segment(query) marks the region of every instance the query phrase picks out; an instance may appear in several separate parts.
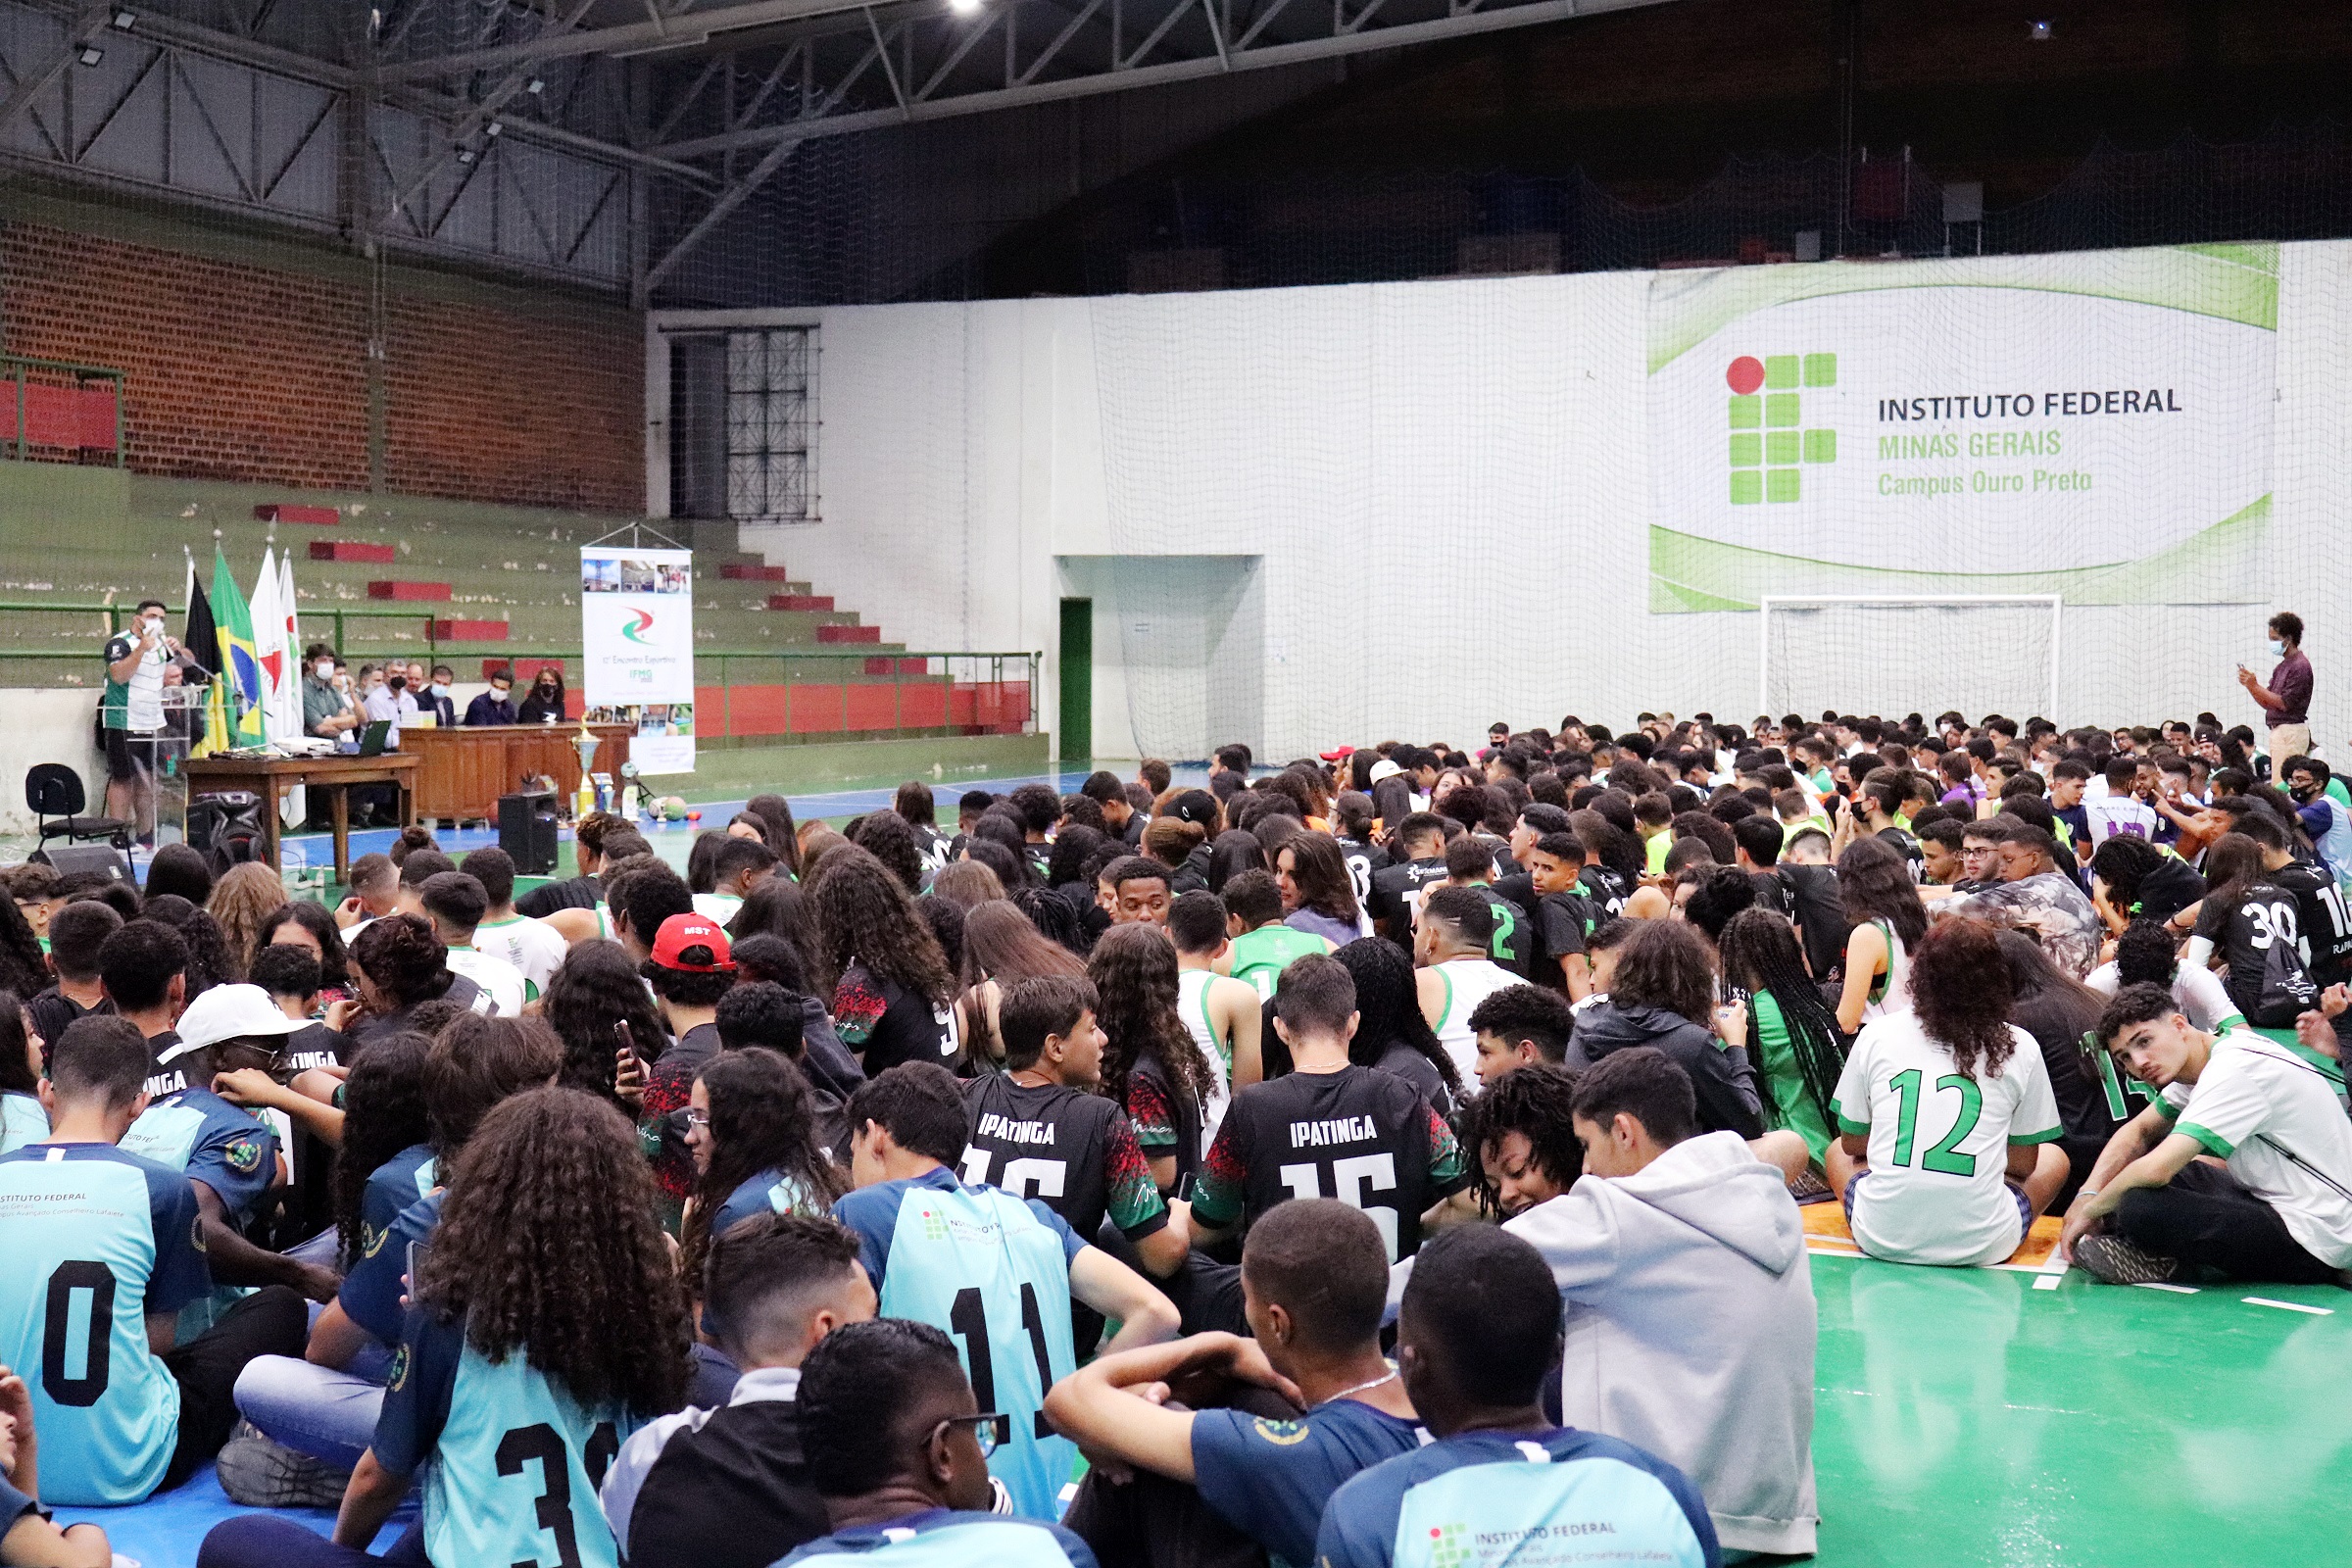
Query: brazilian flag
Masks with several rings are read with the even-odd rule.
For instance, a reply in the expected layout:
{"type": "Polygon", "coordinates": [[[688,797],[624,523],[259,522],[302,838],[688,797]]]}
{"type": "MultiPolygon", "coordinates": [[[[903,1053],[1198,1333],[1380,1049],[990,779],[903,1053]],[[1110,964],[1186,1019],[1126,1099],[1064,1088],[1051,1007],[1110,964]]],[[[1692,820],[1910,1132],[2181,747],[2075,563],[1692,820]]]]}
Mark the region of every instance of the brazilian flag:
{"type": "Polygon", "coordinates": [[[235,710],[225,738],[229,747],[262,746],[266,740],[263,710],[264,688],[248,602],[235,583],[221,548],[217,544],[211,598],[220,654],[220,683],[226,686],[235,710]]]}

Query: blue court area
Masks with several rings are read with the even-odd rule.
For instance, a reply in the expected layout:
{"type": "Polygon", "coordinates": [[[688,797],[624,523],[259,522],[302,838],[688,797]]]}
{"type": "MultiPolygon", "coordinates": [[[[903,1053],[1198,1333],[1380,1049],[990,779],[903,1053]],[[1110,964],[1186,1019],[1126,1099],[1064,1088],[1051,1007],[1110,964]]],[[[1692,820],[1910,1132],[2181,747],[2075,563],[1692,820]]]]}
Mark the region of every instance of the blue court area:
{"type": "MultiPolygon", "coordinates": [[[[60,1508],[55,1511],[59,1525],[89,1521],[107,1532],[120,1568],[126,1560],[140,1568],[192,1568],[205,1534],[225,1519],[248,1511],[228,1498],[220,1489],[213,1466],[208,1464],[180,1488],[130,1508],[60,1508]]],[[[380,1552],[388,1547],[416,1521],[417,1495],[414,1492],[380,1533],[372,1548],[380,1552]]],[[[331,1534],[335,1516],[331,1511],[313,1509],[277,1510],[280,1517],[301,1522],[323,1536],[331,1534]]]]}

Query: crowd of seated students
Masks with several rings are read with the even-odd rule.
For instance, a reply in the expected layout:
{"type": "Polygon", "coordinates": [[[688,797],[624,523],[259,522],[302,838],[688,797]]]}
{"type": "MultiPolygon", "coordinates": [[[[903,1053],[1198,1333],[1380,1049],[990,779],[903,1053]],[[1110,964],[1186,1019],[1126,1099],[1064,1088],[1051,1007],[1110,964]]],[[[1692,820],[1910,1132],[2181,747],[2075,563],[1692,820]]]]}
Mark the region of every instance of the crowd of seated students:
{"type": "Polygon", "coordinates": [[[2352,1140],[2336,1035],[2351,962],[2323,763],[2282,759],[2293,798],[2219,731],[2076,731],[1946,715],[1935,726],[1855,717],[1497,734],[1481,757],[1391,744],[1263,771],[1230,746],[1198,790],[1165,768],[962,797],[950,834],[921,783],[836,831],[768,795],[694,842],[682,875],[621,819],[580,823],[577,876],[522,891],[500,851],[448,856],[421,831],[356,862],[340,905],[286,900],[270,874],[167,847],[139,888],[24,865],[0,876],[0,1563],[107,1561],[103,1533],[44,1508],[137,1503],[204,1467],[249,1508],[335,1507],[331,1536],[264,1510],[214,1530],[205,1564],[364,1563],[406,1495],[422,1501],[388,1561],[759,1564],[832,1554],[1118,1563],[1432,1564],[1429,1529],[1537,1530],[1575,1514],[1647,1561],[1811,1552],[1814,1306],[1799,1201],[1837,1200],[1869,1256],[1947,1267],[2003,1261],[2045,1212],[2094,1281],[2335,1280],[2352,1257],[2352,1140]]]}

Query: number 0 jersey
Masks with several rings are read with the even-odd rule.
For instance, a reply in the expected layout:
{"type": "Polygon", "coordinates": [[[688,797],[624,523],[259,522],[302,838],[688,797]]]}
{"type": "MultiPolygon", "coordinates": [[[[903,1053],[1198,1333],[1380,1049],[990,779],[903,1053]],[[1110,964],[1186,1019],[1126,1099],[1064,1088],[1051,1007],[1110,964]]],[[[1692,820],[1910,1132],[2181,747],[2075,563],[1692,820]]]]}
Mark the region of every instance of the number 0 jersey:
{"type": "Polygon", "coordinates": [[[181,1395],[175,1379],[149,1348],[144,1315],[177,1311],[211,1288],[193,1191],[181,1173],[104,1144],[33,1145],[0,1159],[0,1358],[30,1385],[39,1445],[44,1501],[94,1506],[139,1502],[161,1482],[175,1447],[181,1395]]]}
{"type": "Polygon", "coordinates": [[[584,1408],[561,1384],[532,1367],[521,1346],[495,1363],[466,1342],[462,1325],[442,1323],[423,1308],[411,1308],[394,1354],[371,1452],[396,1474],[413,1475],[427,1459],[436,1459],[425,1481],[422,1513],[426,1556],[437,1566],[556,1563],[561,1568],[616,1568],[619,1556],[597,1494],[620,1444],[640,1423],[619,1406],[584,1408]]]}
{"type": "Polygon", "coordinates": [[[1012,1439],[990,1455],[990,1470],[1008,1490],[1017,1512],[1033,1519],[1057,1519],[1062,1489],[1072,1476],[1076,1446],[1054,1433],[1043,1418],[1043,1396],[1055,1380],[1074,1371],[1068,1265],[1086,1245],[1054,1211],[1035,1199],[1024,1200],[991,1187],[965,1184],[944,1166],[920,1177],[886,1181],[845,1196],[833,1213],[859,1236],[861,1261],[879,1293],[878,1315],[927,1322],[956,1338],[980,1409],[1009,1414],[1012,1439]]]}

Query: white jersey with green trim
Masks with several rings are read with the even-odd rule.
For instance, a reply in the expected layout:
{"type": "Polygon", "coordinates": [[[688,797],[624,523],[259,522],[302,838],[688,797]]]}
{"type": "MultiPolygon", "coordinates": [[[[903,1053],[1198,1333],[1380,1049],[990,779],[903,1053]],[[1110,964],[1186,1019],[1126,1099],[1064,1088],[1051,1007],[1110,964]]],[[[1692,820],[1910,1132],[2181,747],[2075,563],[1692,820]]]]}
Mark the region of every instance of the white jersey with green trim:
{"type": "Polygon", "coordinates": [[[485,921],[475,929],[472,947],[500,958],[516,968],[525,978],[525,1002],[540,996],[568,952],[565,942],[553,928],[532,917],[516,914],[503,920],[485,921]]]}
{"type": "Polygon", "coordinates": [[[1434,1030],[1439,1041],[1453,1059],[1466,1090],[1477,1083],[1475,1038],[1468,1021],[1471,1014],[1486,998],[1512,985],[1524,983],[1521,977],[1483,956],[1451,959],[1434,966],[1434,970],[1446,984],[1445,1008],[1434,1030]]]}
{"type": "Polygon", "coordinates": [[[1215,1090],[1202,1105],[1202,1128],[1200,1147],[1204,1152],[1213,1146],[1216,1133],[1231,1098],[1231,1044],[1216,1030],[1208,1008],[1208,995],[1218,977],[1210,970],[1181,970],[1179,977],[1179,1011],[1216,1078],[1215,1090]]]}
{"type": "Polygon", "coordinates": [[[1981,1063],[1974,1078],[1959,1071],[1948,1049],[1931,1039],[1917,1014],[1905,1012],[1868,1023],[1858,1035],[1835,1095],[1839,1132],[1868,1138],[1869,1168],[1848,1200],[1854,1241],[1870,1255],[1895,1261],[1954,1266],[2000,1263],[2024,1241],[2024,1219],[2004,1178],[2009,1146],[2055,1141],[2064,1131],[2039,1047],[2033,1037],[2011,1024],[2012,1054],[1997,1075],[1981,1063]]]}
{"type": "Polygon", "coordinates": [[[2352,1125],[2323,1065],[2250,1030],[2240,1029],[2219,1039],[2196,1082],[2168,1085],[2157,1102],[2174,1120],[2174,1130],[2192,1138],[2226,1163],[2231,1176],[2275,1209],[2296,1243],[2321,1260],[2338,1268],[2352,1266],[2352,1125]]]}
{"type": "Polygon", "coordinates": [[[1908,1012],[1913,1006],[1907,950],[1901,938],[1886,920],[1870,922],[1879,928],[1888,949],[1887,971],[1874,982],[1864,1005],[1862,1016],[1865,1022],[1908,1012]]]}

